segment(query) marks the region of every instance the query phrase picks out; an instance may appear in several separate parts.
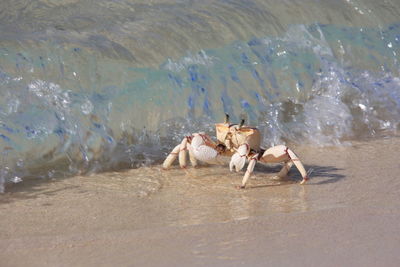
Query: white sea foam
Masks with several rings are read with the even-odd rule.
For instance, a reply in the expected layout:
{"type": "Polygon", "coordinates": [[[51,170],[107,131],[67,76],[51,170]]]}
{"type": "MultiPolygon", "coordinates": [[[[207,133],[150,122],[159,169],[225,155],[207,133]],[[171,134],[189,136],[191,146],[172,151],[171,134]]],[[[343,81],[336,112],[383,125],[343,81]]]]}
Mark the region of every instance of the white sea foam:
{"type": "Polygon", "coordinates": [[[174,72],[180,72],[188,67],[188,66],[193,65],[201,65],[211,67],[215,59],[211,56],[208,56],[204,50],[201,50],[198,54],[193,54],[189,53],[188,55],[177,61],[174,61],[170,59],[167,60],[167,63],[163,66],[168,70],[174,72]]]}

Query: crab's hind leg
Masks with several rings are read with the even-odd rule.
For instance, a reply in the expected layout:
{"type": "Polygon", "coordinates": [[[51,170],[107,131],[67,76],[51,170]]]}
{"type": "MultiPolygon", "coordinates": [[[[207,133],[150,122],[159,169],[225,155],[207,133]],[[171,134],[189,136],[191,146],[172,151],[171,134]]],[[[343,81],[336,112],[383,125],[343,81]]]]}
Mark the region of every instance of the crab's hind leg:
{"type": "Polygon", "coordinates": [[[305,184],[308,179],[307,173],[303,165],[300,160],[297,156],[291,149],[287,148],[286,151],[290,159],[294,164],[297,168],[301,175],[303,179],[300,183],[301,184],[305,184]]]}
{"type": "Polygon", "coordinates": [[[280,171],[277,175],[278,178],[282,178],[286,177],[289,171],[293,165],[293,161],[291,160],[290,160],[286,162],[285,161],[284,165],[280,171]]]}
{"type": "Polygon", "coordinates": [[[175,147],[170,153],[164,161],[163,163],[163,167],[164,169],[168,169],[172,164],[178,156],[180,149],[180,144],[176,146],[175,147]]]}
{"type": "Polygon", "coordinates": [[[308,179],[306,171],[303,165],[300,160],[294,152],[286,146],[282,145],[278,145],[270,148],[265,151],[260,159],[261,162],[270,163],[279,163],[284,162],[285,164],[284,166],[278,174],[278,177],[285,177],[293,164],[297,167],[303,179],[300,184],[304,184],[308,179]]]}
{"type": "MultiPolygon", "coordinates": [[[[163,163],[163,167],[164,169],[168,169],[170,167],[177,157],[179,158],[179,164],[181,168],[185,168],[186,167],[188,146],[190,145],[188,142],[188,137],[185,137],[179,145],[177,145],[167,157],[163,163]]],[[[191,156],[191,161],[193,165],[193,160],[191,156]]]]}

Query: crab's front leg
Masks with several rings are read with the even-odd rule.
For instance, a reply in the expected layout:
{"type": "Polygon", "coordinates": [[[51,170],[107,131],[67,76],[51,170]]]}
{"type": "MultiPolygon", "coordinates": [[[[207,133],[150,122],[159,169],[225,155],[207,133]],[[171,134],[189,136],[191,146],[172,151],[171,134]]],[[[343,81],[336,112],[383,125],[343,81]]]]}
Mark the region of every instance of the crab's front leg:
{"type": "Polygon", "coordinates": [[[257,162],[258,153],[249,158],[249,163],[245,174],[242,180],[242,182],[240,186],[237,186],[238,189],[244,189],[248,180],[253,172],[255,166],[257,162]]]}
{"type": "Polygon", "coordinates": [[[249,163],[245,174],[242,180],[242,184],[236,188],[240,189],[245,188],[245,186],[254,169],[256,162],[257,162],[258,154],[256,154],[250,155],[250,147],[248,144],[244,144],[240,146],[239,147],[236,152],[232,157],[230,163],[230,171],[233,171],[234,167],[237,173],[239,171],[244,167],[247,158],[249,159],[249,163]]]}

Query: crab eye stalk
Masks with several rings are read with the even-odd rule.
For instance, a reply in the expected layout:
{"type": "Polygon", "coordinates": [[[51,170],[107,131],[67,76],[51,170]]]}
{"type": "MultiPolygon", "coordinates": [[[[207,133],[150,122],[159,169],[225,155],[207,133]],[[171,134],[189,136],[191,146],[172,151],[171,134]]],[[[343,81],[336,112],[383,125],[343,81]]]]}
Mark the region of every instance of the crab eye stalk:
{"type": "Polygon", "coordinates": [[[243,118],[240,123],[239,128],[240,128],[244,125],[245,121],[243,118]]]}
{"type": "Polygon", "coordinates": [[[225,113],[225,123],[229,123],[229,114],[225,113]]]}

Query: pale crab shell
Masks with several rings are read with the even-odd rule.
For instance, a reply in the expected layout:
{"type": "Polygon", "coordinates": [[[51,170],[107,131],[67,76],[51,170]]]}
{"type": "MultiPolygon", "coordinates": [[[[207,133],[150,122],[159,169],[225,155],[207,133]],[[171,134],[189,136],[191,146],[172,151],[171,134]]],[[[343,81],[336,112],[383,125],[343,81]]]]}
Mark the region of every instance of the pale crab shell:
{"type": "Polygon", "coordinates": [[[215,124],[216,128],[216,132],[217,138],[219,142],[225,144],[226,140],[230,140],[233,146],[233,147],[237,148],[241,145],[246,143],[251,147],[249,148],[256,151],[260,151],[261,135],[258,129],[253,127],[245,126],[240,127],[240,129],[238,125],[231,125],[227,123],[219,123],[215,124]]]}

